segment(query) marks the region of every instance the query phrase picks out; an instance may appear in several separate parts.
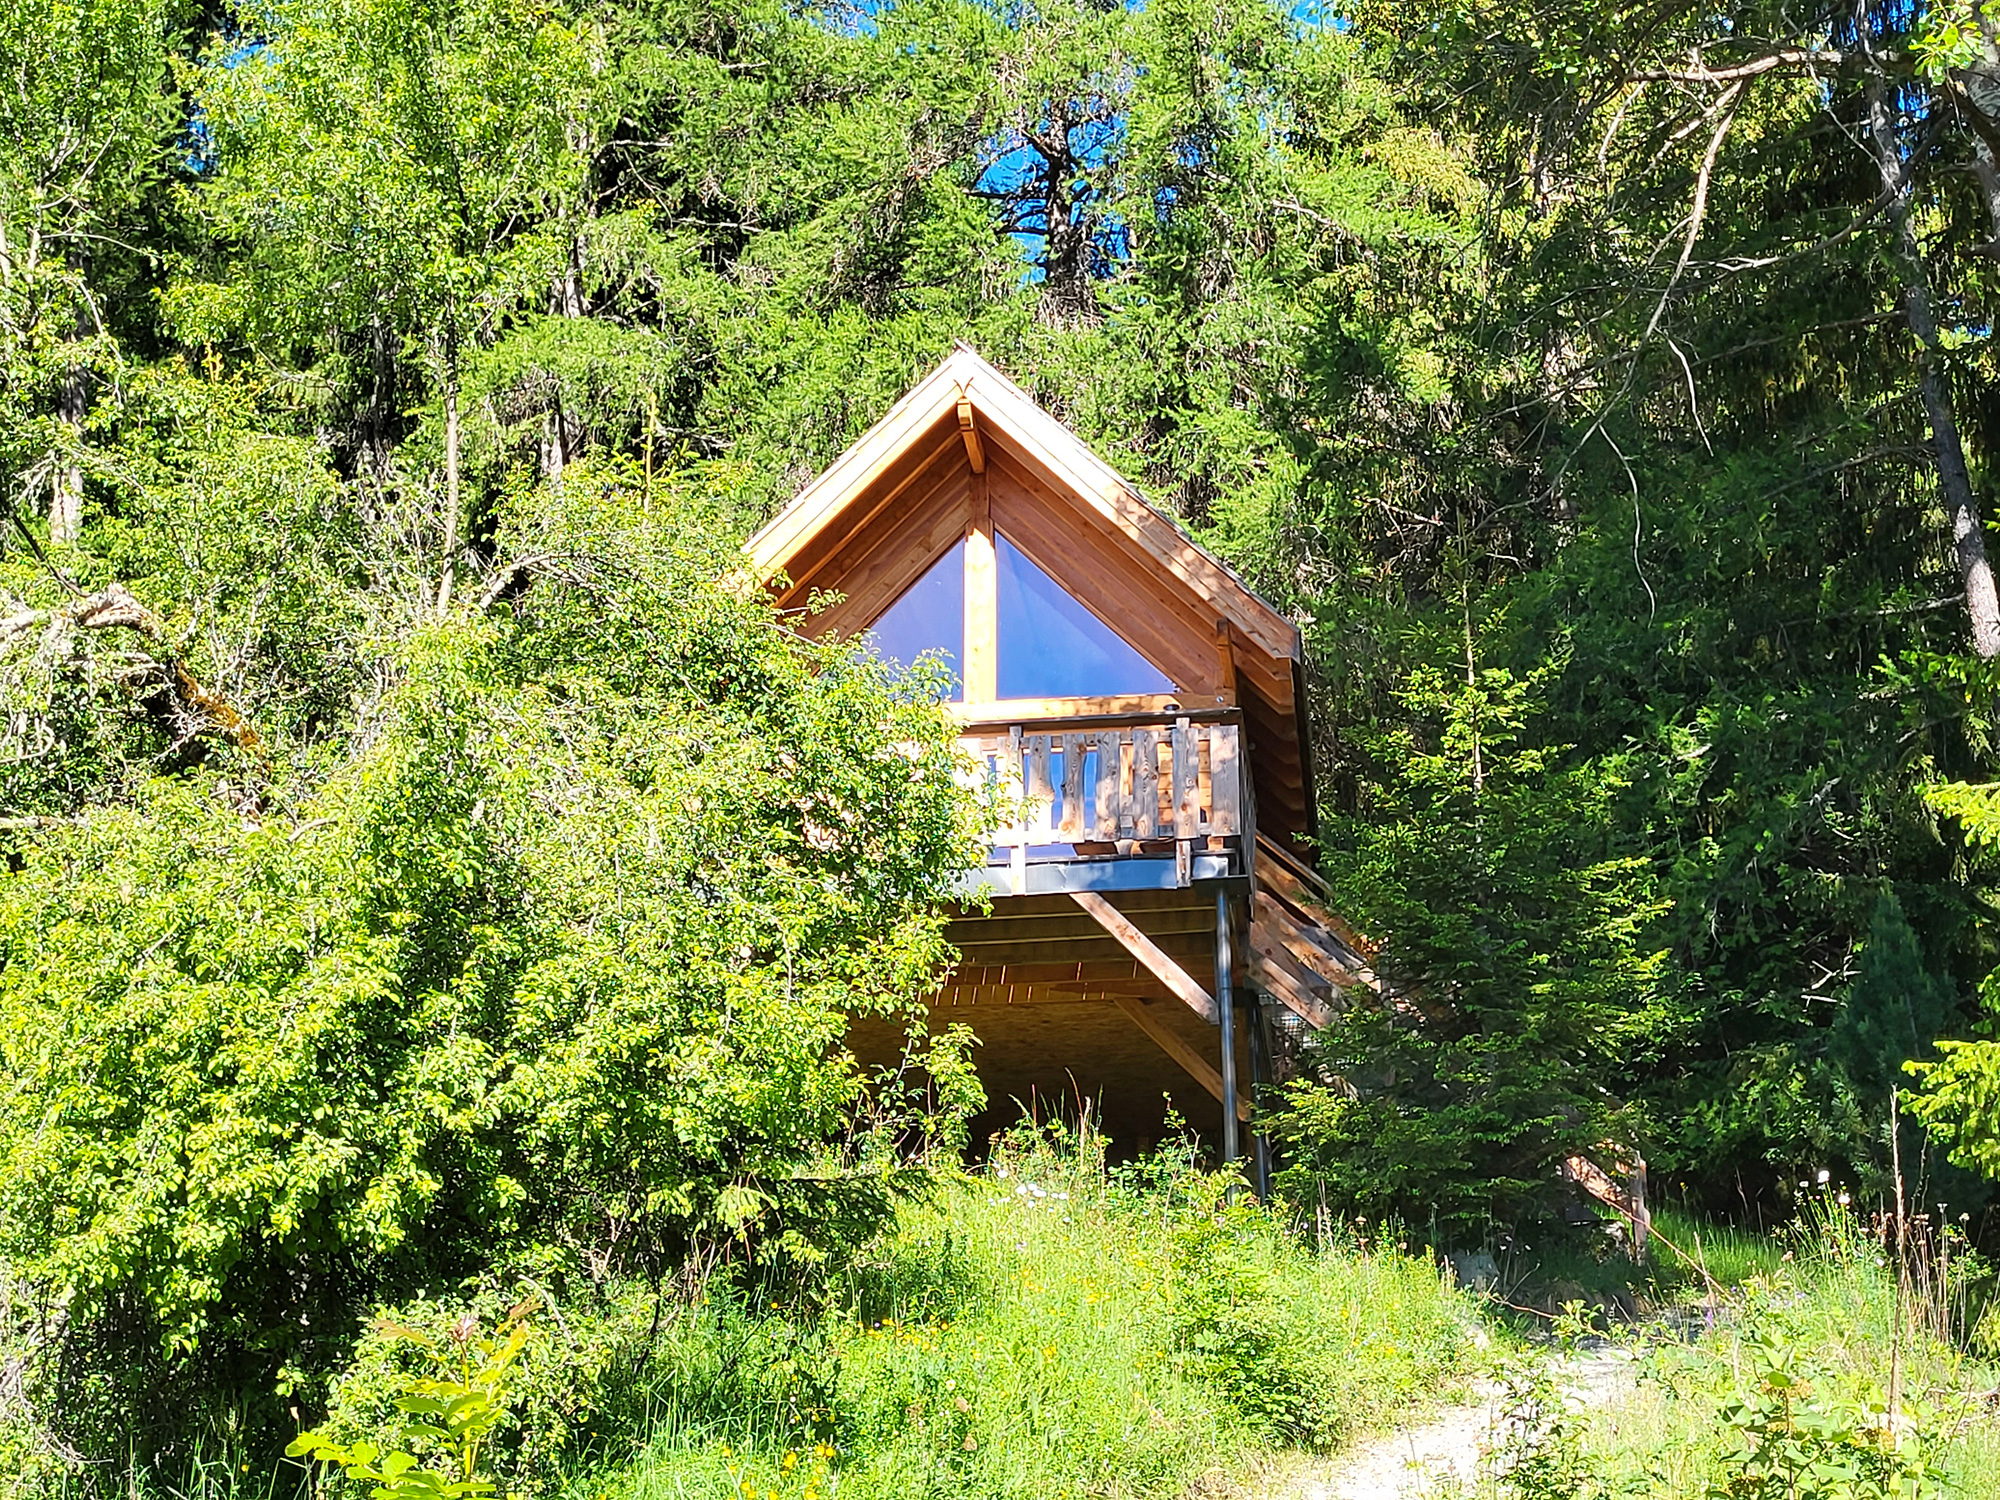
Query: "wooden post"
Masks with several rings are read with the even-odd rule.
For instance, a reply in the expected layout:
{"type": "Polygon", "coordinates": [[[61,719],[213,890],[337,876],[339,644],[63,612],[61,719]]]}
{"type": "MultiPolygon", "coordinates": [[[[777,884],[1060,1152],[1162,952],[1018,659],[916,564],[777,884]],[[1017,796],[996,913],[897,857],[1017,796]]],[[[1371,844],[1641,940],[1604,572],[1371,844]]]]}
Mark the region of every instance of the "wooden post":
{"type": "Polygon", "coordinates": [[[1225,1163],[1236,1162],[1240,1153],[1233,1017],[1234,1006],[1230,920],[1227,886],[1217,886],[1216,959],[1215,999],[1219,1022],[1221,1050],[1221,1074],[1223,1093],[1222,1155],[1225,1163]]]}
{"type": "Polygon", "coordinates": [[[980,473],[973,481],[973,515],[967,525],[964,564],[964,693],[968,703],[992,703],[997,697],[997,567],[986,476],[980,473]]]}
{"type": "MultiPolygon", "coordinates": [[[[1014,815],[1014,842],[1010,862],[1010,876],[1013,895],[1026,895],[1026,869],[1029,820],[1024,811],[1017,810],[1014,815]]],[[[1019,810],[1024,803],[1027,792],[1027,771],[1022,726],[1014,725],[1010,729],[1011,796],[1019,810]]]]}

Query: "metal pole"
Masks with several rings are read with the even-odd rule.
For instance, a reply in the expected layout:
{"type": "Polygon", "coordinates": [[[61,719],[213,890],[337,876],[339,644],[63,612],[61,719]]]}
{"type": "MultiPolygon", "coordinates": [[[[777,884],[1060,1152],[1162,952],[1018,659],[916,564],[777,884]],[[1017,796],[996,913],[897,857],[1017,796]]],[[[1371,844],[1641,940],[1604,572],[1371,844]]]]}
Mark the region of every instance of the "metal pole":
{"type": "MultiPolygon", "coordinates": [[[[1253,990],[1245,1007],[1253,1085],[1253,1103],[1273,1081],[1264,996],[1253,990]]],[[[1260,1199],[1268,1199],[1270,1190],[1271,1156],[1269,1138],[1262,1129],[1252,1131],[1251,1150],[1253,1166],[1253,1184],[1260,1199]]]]}
{"type": "Polygon", "coordinates": [[[1239,1157],[1238,1101],[1234,1044],[1233,964],[1227,886],[1217,884],[1216,969],[1216,999],[1219,1012],[1223,1119],[1222,1126],[1222,1155],[1225,1163],[1233,1163],[1239,1157]]]}

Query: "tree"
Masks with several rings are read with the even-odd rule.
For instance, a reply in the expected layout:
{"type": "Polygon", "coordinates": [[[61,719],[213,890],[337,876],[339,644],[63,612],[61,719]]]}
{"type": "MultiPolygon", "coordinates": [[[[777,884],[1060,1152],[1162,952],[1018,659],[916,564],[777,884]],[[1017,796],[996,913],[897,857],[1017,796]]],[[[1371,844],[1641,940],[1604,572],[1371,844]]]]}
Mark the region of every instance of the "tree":
{"type": "Polygon", "coordinates": [[[434,594],[440,612],[450,601],[465,529],[461,476],[461,386],[468,348],[491,340],[525,290],[561,280],[570,249],[545,210],[577,199],[570,181],[584,168],[567,141],[590,77],[589,37],[543,10],[507,0],[301,0],[271,8],[267,33],[253,45],[220,39],[205,66],[203,98],[218,169],[199,197],[223,235],[239,239],[247,251],[218,284],[184,283],[177,296],[181,326],[192,337],[234,332],[282,366],[300,351],[336,357],[357,333],[366,333],[377,457],[395,397],[394,367],[406,340],[418,346],[442,408],[443,513],[434,594]]]}
{"type": "Polygon", "coordinates": [[[626,1273],[658,1276],[705,1240],[753,1244],[758,1263],[812,1264],[877,1221],[891,1179],[842,1171],[838,1145],[860,1082],[839,1043],[849,1010],[894,1008],[936,977],[947,879],[971,856],[947,727],[928,695],[850,651],[802,645],[760,601],[719,584],[721,555],[687,542],[694,516],[609,474],[571,473],[561,503],[510,516],[501,538],[521,563],[527,591],[497,618],[427,623],[396,647],[394,683],[330,775],[283,782],[260,811],[244,807],[217,774],[154,780],[126,799],[16,842],[19,866],[0,894],[0,1258],[58,1317],[35,1374],[71,1440],[84,1448],[188,1442],[206,1402],[232,1403],[260,1422],[279,1420],[278,1393],[316,1400],[373,1306],[507,1267],[589,1283],[590,1270],[561,1247],[602,1242],[626,1273]]]}
{"type": "Polygon", "coordinates": [[[1413,723],[1381,743],[1383,781],[1396,797],[1330,830],[1332,885],[1342,909],[1367,930],[1393,934],[1379,961],[1390,988],[1383,1006],[1354,1005],[1317,1041],[1312,1055],[1331,1080],[1291,1085],[1275,1131],[1294,1157],[1281,1181],[1304,1202],[1325,1196],[1344,1211],[1421,1223],[1433,1216],[1449,1236],[1479,1240],[1493,1219],[1514,1223],[1554,1213],[1557,1169],[1565,1157],[1631,1141],[1638,1124],[1612,1086],[1644,1065],[1671,1014],[1658,1005],[1664,955],[1648,941],[1663,910],[1645,861],[1618,850],[1607,813],[1621,788],[1599,765],[1566,766],[1564,749],[1534,744],[1535,694],[1548,685],[1491,669],[1457,685],[1435,670],[1415,674],[1404,695],[1413,723]]]}
{"type": "Polygon", "coordinates": [[[0,450],[23,501],[46,496],[47,535],[57,545],[73,544],[81,533],[85,475],[100,464],[88,440],[94,394],[117,383],[129,314],[119,303],[146,286],[159,259],[157,246],[133,247],[141,207],[160,192],[179,128],[169,77],[169,56],[184,21],[183,7],[160,0],[91,0],[81,5],[12,0],[0,13],[0,131],[10,145],[0,166],[0,392],[4,392],[0,450]]]}

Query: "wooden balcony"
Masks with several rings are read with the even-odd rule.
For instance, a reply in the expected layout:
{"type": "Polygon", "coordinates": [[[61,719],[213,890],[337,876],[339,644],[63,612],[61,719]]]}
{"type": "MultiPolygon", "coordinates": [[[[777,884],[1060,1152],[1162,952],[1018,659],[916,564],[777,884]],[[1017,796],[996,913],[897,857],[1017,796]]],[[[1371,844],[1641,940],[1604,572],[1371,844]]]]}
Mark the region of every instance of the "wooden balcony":
{"type": "Polygon", "coordinates": [[[1248,873],[1244,851],[1254,843],[1254,822],[1240,713],[1231,709],[968,723],[959,743],[970,760],[973,785],[994,794],[1008,815],[988,833],[989,856],[984,870],[972,872],[971,886],[984,885],[996,895],[1054,894],[1065,891],[1185,888],[1198,881],[1248,873]]]}

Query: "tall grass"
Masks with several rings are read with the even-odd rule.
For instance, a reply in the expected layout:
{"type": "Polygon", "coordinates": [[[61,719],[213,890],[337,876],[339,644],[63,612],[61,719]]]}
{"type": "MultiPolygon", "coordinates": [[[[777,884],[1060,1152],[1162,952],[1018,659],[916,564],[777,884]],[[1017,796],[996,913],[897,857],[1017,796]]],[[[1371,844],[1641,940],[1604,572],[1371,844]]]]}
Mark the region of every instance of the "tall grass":
{"type": "Polygon", "coordinates": [[[1789,1250],[1783,1238],[1706,1220],[1675,1205],[1662,1205],[1653,1217],[1651,1284],[1657,1293],[1671,1296],[1678,1292],[1704,1298],[1711,1282],[1727,1287],[1738,1287],[1782,1275],[1789,1250]]]}
{"type": "Polygon", "coordinates": [[[686,1399],[696,1384],[663,1377],[651,1430],[630,1454],[608,1453],[570,1479],[573,1500],[660,1500],[733,1495],[739,1500],[825,1500],[837,1482],[841,1496],[956,1499],[1179,1494],[1208,1472],[1238,1469],[1254,1450],[1292,1443],[1324,1447],[1447,1393],[1469,1368],[1471,1308],[1429,1265],[1392,1249],[1312,1250],[1261,1208],[1219,1202],[1220,1181],[1186,1169],[1142,1181],[1107,1177],[1089,1142],[1037,1139],[1004,1154],[983,1174],[944,1181],[929,1201],[911,1206],[851,1269],[840,1296],[815,1320],[805,1361],[768,1365],[765,1378],[793,1393],[745,1423],[686,1399]]]}
{"type": "MultiPolygon", "coordinates": [[[[1471,1373],[1479,1338],[1474,1305],[1429,1263],[1392,1246],[1292,1233],[1287,1222],[1173,1149],[1136,1167],[1107,1173],[1098,1139],[1047,1129],[1022,1132],[979,1174],[945,1171],[810,1297],[712,1283],[662,1300],[642,1285],[612,1295],[594,1320],[571,1307],[560,1331],[574,1365],[527,1371],[509,1494],[602,1500],[833,1500],[1049,1500],[1186,1494],[1210,1479],[1254,1471],[1260,1454],[1287,1448],[1329,1449],[1453,1394],[1471,1373]],[[549,1445],[534,1425],[557,1411],[570,1428],[566,1445],[549,1445]]],[[[70,1481],[67,1500],[297,1500],[305,1474],[273,1454],[216,1456],[177,1476],[88,1474],[70,1481]]],[[[66,1500],[60,1481],[15,1489],[18,1500],[66,1500]]]]}
{"type": "MultiPolygon", "coordinates": [[[[1771,1350],[1777,1351],[1803,1372],[1800,1421],[1851,1420],[1862,1434],[1898,1432],[1901,1441],[1931,1443],[1957,1494],[1975,1500],[2000,1500],[2000,1430],[1990,1406],[2000,1371],[1935,1333],[1943,1324],[1898,1292],[1896,1271],[1881,1234],[1833,1197],[1812,1202],[1796,1228],[1776,1236],[1747,1236],[1692,1222],[1670,1222],[1665,1230],[1682,1252],[1668,1278],[1706,1269],[1698,1292],[1708,1315],[1692,1322],[1684,1342],[1663,1338],[1659,1327],[1641,1330],[1646,1352],[1636,1390],[1581,1421],[1582,1468],[1606,1494],[1636,1492],[1671,1500],[1737,1492],[1736,1446],[1727,1415],[1737,1403],[1752,1399],[1771,1350]],[[1884,1427],[1892,1392],[1901,1417],[1884,1427]]],[[[1963,1271],[1976,1279],[1978,1264],[1967,1258],[1963,1271]]],[[[1872,1492],[1828,1488],[1827,1495],[1872,1492]]]]}

